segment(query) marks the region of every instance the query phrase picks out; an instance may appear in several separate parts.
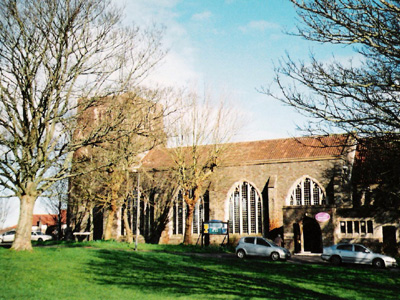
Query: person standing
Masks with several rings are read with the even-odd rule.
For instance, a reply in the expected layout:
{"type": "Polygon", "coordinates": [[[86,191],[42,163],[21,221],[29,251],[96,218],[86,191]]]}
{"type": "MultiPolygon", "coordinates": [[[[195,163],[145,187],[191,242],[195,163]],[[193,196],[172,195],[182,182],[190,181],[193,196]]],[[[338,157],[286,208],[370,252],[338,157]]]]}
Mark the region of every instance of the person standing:
{"type": "Polygon", "coordinates": [[[282,247],[284,246],[283,239],[282,239],[280,234],[278,234],[274,241],[275,243],[276,244],[281,247],[282,247]]]}

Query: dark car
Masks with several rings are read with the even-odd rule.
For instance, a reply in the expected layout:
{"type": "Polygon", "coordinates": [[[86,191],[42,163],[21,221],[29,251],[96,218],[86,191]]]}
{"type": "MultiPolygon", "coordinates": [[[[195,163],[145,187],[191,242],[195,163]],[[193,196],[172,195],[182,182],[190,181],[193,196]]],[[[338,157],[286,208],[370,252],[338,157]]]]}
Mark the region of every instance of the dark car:
{"type": "Polygon", "coordinates": [[[288,260],[291,256],[290,252],[286,249],[277,245],[272,241],[268,239],[260,237],[244,237],[239,240],[239,242],[236,248],[236,254],[238,258],[243,258],[247,256],[258,256],[269,257],[272,261],[281,260],[288,260]]]}
{"type": "Polygon", "coordinates": [[[350,244],[347,243],[343,244],[337,244],[329,247],[325,247],[321,256],[323,260],[331,262],[333,264],[338,265],[342,263],[348,263],[365,264],[372,265],[379,268],[388,267],[396,267],[397,263],[395,259],[389,256],[384,255],[376,253],[374,253],[369,249],[362,245],[358,244],[350,244]]]}

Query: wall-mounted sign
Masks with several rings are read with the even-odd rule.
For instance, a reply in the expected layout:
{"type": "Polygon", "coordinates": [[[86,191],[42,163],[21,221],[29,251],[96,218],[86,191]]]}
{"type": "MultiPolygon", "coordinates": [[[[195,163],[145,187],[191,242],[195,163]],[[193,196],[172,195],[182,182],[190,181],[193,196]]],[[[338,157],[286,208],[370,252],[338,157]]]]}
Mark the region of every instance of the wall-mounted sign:
{"type": "Polygon", "coordinates": [[[315,215],[315,219],[319,222],[322,223],[326,222],[330,220],[330,215],[328,213],[324,212],[321,212],[315,215]]]}
{"type": "Polygon", "coordinates": [[[228,223],[217,220],[210,220],[212,221],[204,222],[203,225],[203,234],[216,235],[224,235],[228,234],[228,223]]]}

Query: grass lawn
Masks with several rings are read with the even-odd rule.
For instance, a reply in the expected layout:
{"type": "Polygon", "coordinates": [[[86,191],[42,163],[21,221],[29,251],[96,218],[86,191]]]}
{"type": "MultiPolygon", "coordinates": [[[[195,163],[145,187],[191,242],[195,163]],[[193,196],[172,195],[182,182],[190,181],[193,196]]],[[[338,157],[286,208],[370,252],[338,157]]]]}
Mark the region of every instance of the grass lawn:
{"type": "Polygon", "coordinates": [[[185,255],[181,252],[205,251],[194,247],[151,245],[140,245],[138,252],[133,251],[132,246],[110,242],[93,242],[87,243],[54,245],[50,247],[35,247],[33,252],[23,253],[0,247],[0,275],[2,288],[0,294],[0,299],[100,299],[104,300],[115,299],[363,299],[400,299],[400,270],[377,270],[369,267],[351,266],[334,267],[329,265],[301,265],[288,262],[276,262],[260,259],[246,259],[206,257],[194,255],[185,255]]]}

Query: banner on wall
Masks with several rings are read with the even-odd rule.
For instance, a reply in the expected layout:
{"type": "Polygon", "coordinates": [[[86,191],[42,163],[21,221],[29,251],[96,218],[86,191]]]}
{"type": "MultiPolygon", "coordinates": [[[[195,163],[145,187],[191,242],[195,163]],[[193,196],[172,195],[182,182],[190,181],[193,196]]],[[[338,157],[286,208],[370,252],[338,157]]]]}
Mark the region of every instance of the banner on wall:
{"type": "Polygon", "coordinates": [[[202,232],[203,234],[214,235],[227,235],[228,233],[228,222],[224,222],[219,220],[212,220],[203,223],[203,228],[202,232]]]}
{"type": "Polygon", "coordinates": [[[328,213],[324,212],[319,212],[319,213],[315,215],[315,219],[319,222],[322,223],[326,222],[330,220],[330,215],[328,213]]]}

